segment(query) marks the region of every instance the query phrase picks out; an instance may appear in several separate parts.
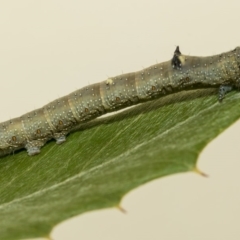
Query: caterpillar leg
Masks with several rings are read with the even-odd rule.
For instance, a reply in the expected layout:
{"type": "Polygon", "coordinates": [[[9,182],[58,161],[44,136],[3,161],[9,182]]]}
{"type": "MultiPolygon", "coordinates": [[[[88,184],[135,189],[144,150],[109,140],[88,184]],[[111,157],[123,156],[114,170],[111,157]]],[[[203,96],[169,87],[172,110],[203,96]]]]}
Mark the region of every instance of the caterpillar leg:
{"type": "Polygon", "coordinates": [[[34,141],[29,141],[25,146],[26,149],[29,156],[31,156],[39,154],[40,152],[41,147],[44,145],[45,141],[33,140],[34,141]]]}
{"type": "Polygon", "coordinates": [[[66,141],[66,136],[60,136],[59,138],[55,138],[56,140],[56,144],[61,144],[66,141]]]}
{"type": "Polygon", "coordinates": [[[56,140],[56,144],[61,144],[65,142],[66,140],[66,134],[68,133],[62,132],[60,133],[54,133],[54,139],[56,140]]]}
{"type": "Polygon", "coordinates": [[[221,102],[224,98],[226,93],[230,92],[233,88],[232,86],[228,85],[222,85],[219,87],[218,98],[219,102],[221,102]]]}

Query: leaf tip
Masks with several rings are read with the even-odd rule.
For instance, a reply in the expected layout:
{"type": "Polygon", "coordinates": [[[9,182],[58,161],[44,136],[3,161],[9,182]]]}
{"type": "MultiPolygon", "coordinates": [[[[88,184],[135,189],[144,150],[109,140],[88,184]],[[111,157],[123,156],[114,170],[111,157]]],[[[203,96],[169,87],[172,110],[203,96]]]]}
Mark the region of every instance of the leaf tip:
{"type": "Polygon", "coordinates": [[[46,236],[46,240],[55,240],[50,236],[46,236]]]}
{"type": "Polygon", "coordinates": [[[127,212],[122,206],[118,205],[115,207],[123,213],[126,214],[127,212]]]}
{"type": "Polygon", "coordinates": [[[209,175],[203,172],[196,167],[192,170],[196,173],[199,174],[204,177],[209,177],[209,175]]]}

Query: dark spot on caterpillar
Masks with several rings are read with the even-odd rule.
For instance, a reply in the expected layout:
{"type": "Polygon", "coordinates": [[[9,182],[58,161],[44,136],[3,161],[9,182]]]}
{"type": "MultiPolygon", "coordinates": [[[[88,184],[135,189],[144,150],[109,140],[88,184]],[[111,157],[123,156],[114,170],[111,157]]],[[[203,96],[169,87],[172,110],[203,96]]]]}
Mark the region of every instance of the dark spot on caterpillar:
{"type": "Polygon", "coordinates": [[[16,136],[12,136],[12,140],[15,141],[16,141],[16,136]]]}
{"type": "Polygon", "coordinates": [[[173,68],[181,68],[181,61],[179,57],[181,54],[179,47],[180,46],[177,46],[175,52],[174,50],[174,54],[173,57],[171,61],[173,68]]]}
{"type": "Polygon", "coordinates": [[[59,125],[63,125],[63,123],[60,119],[59,121],[59,125]]]}
{"type": "Polygon", "coordinates": [[[85,112],[89,112],[89,109],[87,108],[85,108],[85,112]]]}
{"type": "Polygon", "coordinates": [[[39,130],[38,128],[36,131],[37,134],[40,134],[41,132],[40,128],[39,130]]]}
{"type": "Polygon", "coordinates": [[[189,83],[190,82],[190,78],[189,77],[185,77],[185,78],[180,79],[179,83],[180,81],[180,88],[178,89],[184,88],[182,87],[186,84],[184,83],[189,83]]]}
{"type": "Polygon", "coordinates": [[[116,101],[119,102],[120,100],[120,98],[118,97],[116,97],[116,101]]]}
{"type": "Polygon", "coordinates": [[[152,90],[155,91],[156,89],[156,87],[154,86],[152,86],[152,90]]]}

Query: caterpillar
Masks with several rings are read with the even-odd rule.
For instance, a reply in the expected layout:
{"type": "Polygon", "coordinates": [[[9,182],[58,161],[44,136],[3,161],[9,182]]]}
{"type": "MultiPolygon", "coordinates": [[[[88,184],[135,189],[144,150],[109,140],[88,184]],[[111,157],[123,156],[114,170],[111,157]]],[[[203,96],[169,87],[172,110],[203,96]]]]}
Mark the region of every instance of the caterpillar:
{"type": "Polygon", "coordinates": [[[133,72],[109,78],[104,81],[84,87],[65,96],[55,100],[40,108],[13,119],[0,123],[0,156],[4,156],[24,147],[30,156],[39,154],[42,146],[53,137],[58,145],[66,141],[66,135],[74,128],[82,123],[98,117],[104,114],[146,101],[147,101],[180,91],[192,89],[207,88],[211,87],[219,89],[218,94],[218,99],[220,103],[227,92],[240,87],[240,47],[235,48],[234,50],[213,56],[201,57],[183,55],[177,47],[171,60],[165,62],[153,65],[140,71],[133,72]]]}

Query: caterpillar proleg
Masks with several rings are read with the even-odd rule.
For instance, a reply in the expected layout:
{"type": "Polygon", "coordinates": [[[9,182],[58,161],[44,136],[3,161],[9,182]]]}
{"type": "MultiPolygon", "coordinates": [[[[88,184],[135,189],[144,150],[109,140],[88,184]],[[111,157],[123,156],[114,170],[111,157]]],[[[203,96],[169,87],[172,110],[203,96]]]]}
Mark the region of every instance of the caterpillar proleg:
{"type": "Polygon", "coordinates": [[[98,117],[104,114],[146,101],[184,90],[193,89],[209,88],[210,87],[219,89],[218,100],[221,102],[227,92],[240,87],[240,46],[231,51],[216,55],[207,57],[200,57],[183,55],[177,47],[172,58],[168,61],[153,65],[140,71],[133,72],[109,78],[104,81],[84,87],[65,96],[49,103],[43,107],[25,114],[19,117],[0,123],[0,157],[11,153],[18,149],[25,148],[29,155],[35,155],[39,153],[42,146],[53,137],[58,145],[66,141],[66,135],[74,128],[82,123],[98,117]]]}

